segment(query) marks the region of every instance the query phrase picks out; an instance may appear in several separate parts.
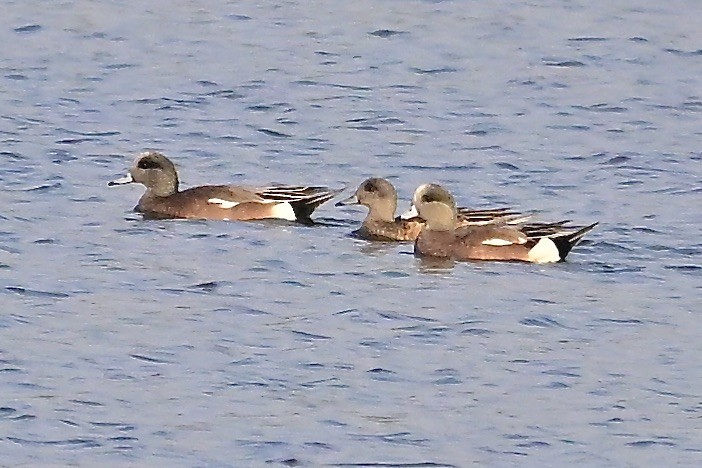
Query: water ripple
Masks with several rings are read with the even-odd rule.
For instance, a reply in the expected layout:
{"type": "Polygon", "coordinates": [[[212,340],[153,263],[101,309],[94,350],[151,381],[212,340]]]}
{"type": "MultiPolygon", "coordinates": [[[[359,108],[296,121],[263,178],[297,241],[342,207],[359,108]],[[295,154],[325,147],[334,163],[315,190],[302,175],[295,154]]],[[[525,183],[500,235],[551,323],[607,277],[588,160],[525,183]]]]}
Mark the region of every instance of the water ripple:
{"type": "Polygon", "coordinates": [[[15,2],[4,11],[0,132],[0,197],[0,273],[6,277],[0,292],[0,423],[4,425],[2,463],[11,466],[74,464],[219,466],[240,465],[411,467],[543,465],[627,466],[655,466],[672,457],[679,466],[697,466],[701,451],[691,433],[702,414],[696,383],[699,379],[700,211],[702,184],[699,118],[702,112],[699,31],[693,15],[671,2],[631,7],[611,1],[605,16],[596,2],[552,2],[548,9],[473,1],[468,14],[459,2],[320,2],[232,3],[234,11],[216,11],[203,2],[101,2],[97,9],[69,0],[62,2],[15,2]],[[336,211],[329,202],[315,212],[316,225],[302,228],[285,222],[235,223],[149,219],[130,211],[144,187],[128,186],[121,195],[100,187],[149,147],[174,156],[186,188],[210,182],[358,183],[370,176],[390,176],[404,207],[417,185],[437,180],[478,206],[539,207],[541,217],[603,222],[563,264],[469,263],[416,259],[411,244],[381,246],[349,237],[368,211],[336,211]]]}
{"type": "Polygon", "coordinates": [[[531,318],[526,318],[519,321],[520,324],[533,327],[537,327],[548,328],[553,327],[564,328],[568,328],[557,321],[551,318],[544,316],[539,317],[531,318]]]}
{"type": "Polygon", "coordinates": [[[448,73],[454,73],[458,72],[458,69],[453,67],[443,67],[426,69],[411,67],[410,70],[415,73],[419,75],[434,75],[448,73]]]}
{"type": "Polygon", "coordinates": [[[265,128],[260,128],[256,130],[268,136],[270,136],[278,138],[291,138],[293,135],[288,134],[273,130],[265,128]]]}
{"type": "Polygon", "coordinates": [[[678,444],[665,440],[639,440],[641,441],[630,442],[625,445],[640,448],[645,448],[650,447],[655,445],[659,445],[669,447],[674,447],[678,444]]]}
{"type": "Polygon", "coordinates": [[[22,288],[24,287],[17,287],[9,286],[5,288],[6,290],[16,294],[29,297],[50,298],[67,298],[71,296],[67,293],[59,292],[44,291],[22,288]]]}
{"type": "Polygon", "coordinates": [[[585,37],[581,37],[569,38],[568,41],[573,42],[604,42],[610,40],[609,38],[584,36],[585,37]]]}
{"type": "Polygon", "coordinates": [[[358,434],[353,437],[360,441],[371,441],[375,440],[386,443],[413,446],[425,446],[429,441],[429,439],[412,437],[411,432],[396,432],[398,433],[376,434],[371,435],[367,434],[358,434]]]}
{"type": "Polygon", "coordinates": [[[152,357],[141,354],[131,353],[129,356],[140,361],[151,363],[162,364],[170,364],[176,362],[172,360],[167,360],[160,358],[152,357]]]}
{"type": "Polygon", "coordinates": [[[302,338],[306,341],[323,340],[328,340],[332,338],[328,336],[321,335],[305,332],[294,330],[290,331],[296,336],[302,338]]]}
{"type": "Polygon", "coordinates": [[[366,462],[344,463],[333,463],[328,466],[332,466],[342,468],[418,468],[458,468],[458,465],[448,464],[436,462],[421,461],[423,462],[366,462]]]}
{"type": "Polygon", "coordinates": [[[543,61],[544,65],[552,67],[572,68],[575,67],[586,67],[585,63],[580,61],[574,60],[554,60],[544,59],[543,61]]]}
{"type": "Polygon", "coordinates": [[[678,56],[687,57],[693,57],[702,56],[702,49],[693,50],[691,51],[687,51],[679,49],[671,48],[665,48],[664,51],[667,52],[671,53],[678,56]]]}
{"type": "Polygon", "coordinates": [[[17,444],[25,446],[36,446],[40,445],[53,446],[68,446],[82,448],[97,448],[103,445],[94,439],[80,438],[71,439],[51,440],[27,439],[9,436],[6,439],[17,444]]]}
{"type": "Polygon", "coordinates": [[[8,417],[13,415],[18,411],[13,408],[7,407],[0,407],[0,418],[8,418],[8,417]]]}
{"type": "Polygon", "coordinates": [[[31,24],[24,26],[15,28],[14,31],[17,33],[32,33],[37,32],[42,30],[42,26],[37,24],[31,24]]]}

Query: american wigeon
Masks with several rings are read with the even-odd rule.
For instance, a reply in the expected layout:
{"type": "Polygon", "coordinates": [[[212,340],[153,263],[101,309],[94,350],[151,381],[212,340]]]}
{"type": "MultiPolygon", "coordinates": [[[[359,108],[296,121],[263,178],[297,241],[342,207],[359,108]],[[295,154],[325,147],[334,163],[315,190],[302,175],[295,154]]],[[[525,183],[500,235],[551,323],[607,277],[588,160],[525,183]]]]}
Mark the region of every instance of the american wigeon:
{"type": "Polygon", "coordinates": [[[279,185],[263,188],[248,188],[232,185],[213,185],[199,186],[179,191],[179,181],[175,165],[163,154],[156,152],[145,152],[140,155],[126,177],[108,183],[109,187],[137,182],[147,187],[135,208],[136,211],[152,216],[166,218],[184,218],[226,220],[253,220],[274,218],[292,221],[310,222],[310,216],[317,207],[337,195],[342,190],[332,190],[322,186],[289,186],[279,185]]]}
{"type": "MultiPolygon", "coordinates": [[[[397,193],[393,185],[387,179],[374,177],[362,182],[352,196],[335,204],[336,206],[357,205],[362,205],[367,207],[369,211],[360,228],[353,232],[355,236],[369,240],[392,241],[414,241],[424,225],[424,220],[415,213],[401,217],[396,217],[397,201],[397,193]]],[[[458,215],[459,225],[477,225],[493,223],[497,221],[508,223],[521,223],[530,217],[513,211],[508,208],[501,208],[481,210],[474,210],[466,208],[458,208],[458,215]]],[[[542,230],[547,229],[547,224],[534,225],[542,230]]]]}
{"type": "Polygon", "coordinates": [[[426,225],[415,241],[414,253],[423,256],[450,258],[454,260],[488,260],[521,261],[540,263],[550,263],[564,260],[572,248],[590,231],[599,223],[595,223],[573,230],[561,230],[549,235],[529,235],[528,230],[499,223],[479,226],[468,226],[458,227],[456,204],[452,195],[444,188],[435,184],[426,184],[417,188],[413,197],[413,204],[421,217],[426,220],[426,225]]]}

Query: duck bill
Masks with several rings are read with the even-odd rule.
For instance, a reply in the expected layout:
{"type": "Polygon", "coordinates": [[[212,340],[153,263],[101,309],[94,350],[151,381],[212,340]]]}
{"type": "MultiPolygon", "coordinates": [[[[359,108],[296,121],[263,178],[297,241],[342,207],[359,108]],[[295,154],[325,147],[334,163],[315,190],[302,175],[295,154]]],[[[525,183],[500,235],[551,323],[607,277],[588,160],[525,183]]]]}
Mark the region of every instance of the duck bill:
{"type": "Polygon", "coordinates": [[[340,201],[335,204],[335,206],[339,207],[341,206],[356,205],[360,204],[356,194],[354,194],[350,196],[350,197],[340,201]]]}
{"type": "Polygon", "coordinates": [[[129,184],[134,182],[134,180],[131,174],[127,174],[126,176],[112,181],[108,182],[108,186],[124,185],[129,184]]]}
{"type": "Polygon", "coordinates": [[[414,218],[419,217],[419,214],[414,204],[412,204],[410,208],[406,211],[400,215],[400,218],[405,220],[414,218]]]}

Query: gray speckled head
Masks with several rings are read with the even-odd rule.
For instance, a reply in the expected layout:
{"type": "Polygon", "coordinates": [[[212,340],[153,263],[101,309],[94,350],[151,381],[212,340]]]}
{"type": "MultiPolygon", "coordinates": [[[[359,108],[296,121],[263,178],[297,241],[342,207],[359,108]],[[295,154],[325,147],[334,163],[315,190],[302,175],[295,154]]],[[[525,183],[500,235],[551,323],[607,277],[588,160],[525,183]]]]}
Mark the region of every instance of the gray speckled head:
{"type": "Polygon", "coordinates": [[[426,222],[429,229],[440,230],[447,230],[455,227],[457,220],[457,210],[454,197],[444,188],[437,184],[425,184],[418,187],[413,196],[413,204],[419,214],[426,222]]]}
{"type": "Polygon", "coordinates": [[[394,220],[397,203],[397,195],[394,187],[388,180],[381,178],[374,177],[365,180],[359,186],[353,195],[347,199],[337,203],[337,206],[356,204],[365,206],[369,208],[369,217],[373,219],[377,219],[390,222],[394,220]]]}
{"type": "Polygon", "coordinates": [[[177,172],[175,166],[167,157],[160,153],[156,152],[146,152],[140,154],[136,162],[129,172],[135,182],[145,185],[154,195],[164,197],[177,192],[179,183],[177,172]]]}

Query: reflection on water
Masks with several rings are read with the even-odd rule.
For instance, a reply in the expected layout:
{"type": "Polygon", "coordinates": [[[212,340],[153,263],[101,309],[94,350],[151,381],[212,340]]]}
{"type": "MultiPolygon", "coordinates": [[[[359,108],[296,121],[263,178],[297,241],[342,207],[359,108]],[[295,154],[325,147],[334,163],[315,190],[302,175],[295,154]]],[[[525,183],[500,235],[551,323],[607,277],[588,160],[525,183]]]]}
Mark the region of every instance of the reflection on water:
{"type": "Polygon", "coordinates": [[[418,270],[423,273],[436,274],[443,274],[453,269],[457,262],[447,258],[421,256],[417,258],[418,270]]]}

